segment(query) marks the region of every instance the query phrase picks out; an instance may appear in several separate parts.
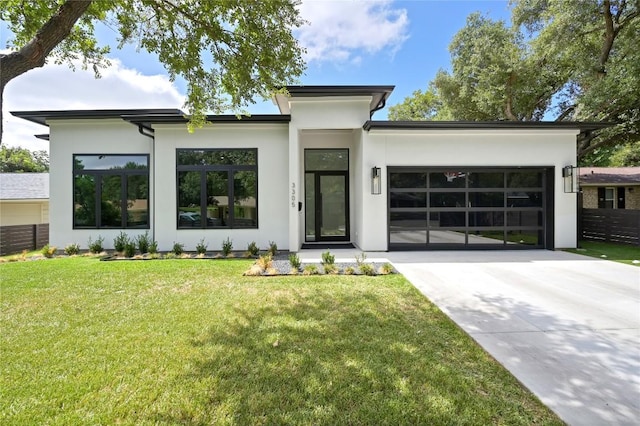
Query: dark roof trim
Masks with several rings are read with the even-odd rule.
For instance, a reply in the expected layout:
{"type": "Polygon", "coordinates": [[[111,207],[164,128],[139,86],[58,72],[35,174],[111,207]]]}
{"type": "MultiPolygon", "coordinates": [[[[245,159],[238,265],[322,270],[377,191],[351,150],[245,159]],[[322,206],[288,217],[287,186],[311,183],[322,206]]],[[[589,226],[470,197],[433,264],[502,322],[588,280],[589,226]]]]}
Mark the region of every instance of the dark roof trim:
{"type": "Polygon", "coordinates": [[[178,109],[106,109],[104,110],[72,110],[38,111],[12,111],[11,115],[42,125],[47,125],[46,121],[53,119],[107,119],[120,118],[124,115],[168,114],[178,115],[182,116],[185,113],[178,109]]]}
{"type": "Polygon", "coordinates": [[[48,134],[35,134],[37,135],[33,135],[38,139],[49,141],[50,139],[50,135],[48,134]]]}
{"type": "Polygon", "coordinates": [[[348,85],[344,86],[340,85],[334,86],[298,86],[295,85],[291,86],[285,86],[291,97],[315,97],[338,96],[357,96],[372,95],[378,93],[384,93],[389,94],[394,90],[395,86],[391,85],[375,85],[371,86],[355,85],[348,85]]]}
{"type": "MultiPolygon", "coordinates": [[[[258,123],[288,123],[291,119],[290,115],[272,114],[258,114],[254,115],[242,115],[238,116],[234,115],[207,115],[207,121],[213,123],[238,123],[243,122],[258,123]]],[[[121,118],[129,122],[136,124],[143,124],[145,125],[156,124],[187,123],[190,119],[183,114],[178,115],[174,114],[134,114],[132,115],[122,115],[121,118]]]]}
{"type": "Polygon", "coordinates": [[[616,123],[596,122],[580,122],[558,121],[498,121],[375,121],[369,120],[363,124],[363,129],[368,131],[373,129],[394,130],[398,130],[402,129],[411,130],[430,129],[428,130],[441,129],[447,130],[462,129],[468,129],[472,130],[485,129],[574,129],[582,131],[582,133],[605,128],[613,125],[616,123]]]}

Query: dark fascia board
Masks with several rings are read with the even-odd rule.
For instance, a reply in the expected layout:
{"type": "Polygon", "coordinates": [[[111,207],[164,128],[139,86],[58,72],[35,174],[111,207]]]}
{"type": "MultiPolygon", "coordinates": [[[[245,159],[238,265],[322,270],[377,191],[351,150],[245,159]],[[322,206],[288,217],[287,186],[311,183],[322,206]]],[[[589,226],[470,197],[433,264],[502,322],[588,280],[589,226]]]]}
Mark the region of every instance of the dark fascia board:
{"type": "Polygon", "coordinates": [[[107,109],[103,110],[65,110],[43,111],[12,111],[11,115],[42,125],[47,125],[47,120],[58,119],[107,119],[120,118],[125,115],[137,115],[158,114],[177,115],[181,116],[185,113],[178,109],[107,109]]]}
{"type": "MultiPolygon", "coordinates": [[[[206,115],[207,122],[216,123],[243,123],[247,122],[252,123],[288,123],[291,119],[290,115],[272,114],[258,114],[254,115],[206,115]]],[[[144,115],[138,114],[133,115],[123,115],[122,119],[132,123],[145,125],[158,124],[186,123],[189,121],[189,117],[183,114],[178,115],[174,114],[148,114],[144,115]]]]}
{"type": "Polygon", "coordinates": [[[540,121],[536,122],[532,121],[375,121],[369,120],[363,124],[363,129],[368,131],[373,129],[396,130],[401,130],[439,129],[450,130],[469,129],[473,130],[486,129],[576,129],[583,133],[605,128],[615,125],[615,123],[603,122],[580,122],[558,121],[540,121]]]}
{"type": "Polygon", "coordinates": [[[49,141],[50,139],[50,135],[48,134],[35,134],[37,135],[33,135],[38,139],[49,141]]]}
{"type": "Polygon", "coordinates": [[[384,107],[388,98],[394,89],[394,85],[344,85],[316,86],[293,85],[285,87],[291,97],[320,97],[343,96],[371,96],[372,100],[370,104],[370,111],[372,114],[377,110],[384,107]]]}

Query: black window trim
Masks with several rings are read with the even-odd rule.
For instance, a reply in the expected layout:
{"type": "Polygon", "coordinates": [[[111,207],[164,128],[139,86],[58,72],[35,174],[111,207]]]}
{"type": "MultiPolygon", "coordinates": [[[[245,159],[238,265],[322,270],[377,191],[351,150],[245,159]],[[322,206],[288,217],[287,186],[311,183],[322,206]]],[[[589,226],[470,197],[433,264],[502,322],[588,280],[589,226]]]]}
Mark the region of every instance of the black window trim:
{"type": "Polygon", "coordinates": [[[85,229],[150,229],[151,207],[151,193],[150,186],[151,182],[150,167],[150,154],[146,153],[72,153],[72,229],[76,229],[80,230],[85,229]],[[145,226],[127,226],[127,221],[128,209],[126,205],[127,201],[127,189],[128,182],[126,178],[121,182],[121,207],[122,209],[121,226],[102,226],[100,221],[102,210],[101,202],[102,196],[102,180],[103,176],[114,176],[127,177],[133,175],[138,175],[147,176],[147,222],[145,226]],[[94,226],[85,226],[76,224],[75,204],[75,182],[76,176],[82,174],[98,177],[95,181],[95,222],[94,226]],[[115,170],[105,169],[76,169],[76,165],[75,158],[80,156],[90,156],[97,157],[101,156],[120,157],[124,157],[137,156],[146,158],[147,165],[147,169],[119,169],[115,170]]]}
{"type": "Polygon", "coordinates": [[[176,148],[175,152],[176,170],[176,229],[180,231],[192,229],[259,229],[259,202],[258,198],[259,190],[259,177],[258,166],[259,162],[258,151],[258,147],[252,148],[176,148]],[[235,225],[235,214],[233,209],[229,207],[229,212],[231,225],[217,226],[207,226],[206,219],[207,216],[206,211],[207,206],[206,201],[206,172],[226,171],[228,173],[227,180],[227,190],[230,207],[235,199],[233,177],[236,171],[251,171],[255,172],[256,178],[256,192],[255,196],[256,204],[256,224],[252,226],[235,225]],[[200,172],[200,227],[180,227],[179,178],[179,172],[200,172]],[[178,164],[178,153],[181,151],[205,151],[209,152],[218,151],[242,151],[240,152],[253,151],[255,154],[255,165],[206,164],[186,165],[182,165],[178,164]]]}

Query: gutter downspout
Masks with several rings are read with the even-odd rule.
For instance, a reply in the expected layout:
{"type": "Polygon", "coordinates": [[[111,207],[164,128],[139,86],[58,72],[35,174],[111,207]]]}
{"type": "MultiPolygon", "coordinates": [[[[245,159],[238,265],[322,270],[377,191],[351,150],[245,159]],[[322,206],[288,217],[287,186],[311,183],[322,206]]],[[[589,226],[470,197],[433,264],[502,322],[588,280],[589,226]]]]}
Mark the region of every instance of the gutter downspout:
{"type": "Polygon", "coordinates": [[[373,114],[377,111],[383,109],[386,105],[386,98],[384,95],[381,100],[378,104],[374,109],[370,111],[370,118],[372,118],[373,114]]]}
{"type": "Polygon", "coordinates": [[[153,225],[151,228],[151,235],[152,241],[156,241],[155,237],[156,221],[156,210],[155,206],[156,194],[156,182],[155,151],[155,132],[153,128],[142,124],[138,124],[138,130],[141,135],[149,137],[151,140],[151,155],[153,168],[152,169],[153,195],[152,221],[153,225]]]}

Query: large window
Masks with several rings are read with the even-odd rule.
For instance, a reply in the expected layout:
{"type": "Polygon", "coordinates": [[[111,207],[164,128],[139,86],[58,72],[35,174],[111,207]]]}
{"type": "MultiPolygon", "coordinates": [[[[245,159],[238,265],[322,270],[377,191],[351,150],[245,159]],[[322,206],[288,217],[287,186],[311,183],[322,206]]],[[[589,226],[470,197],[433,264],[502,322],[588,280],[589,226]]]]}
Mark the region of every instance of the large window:
{"type": "Polygon", "coordinates": [[[74,209],[73,224],[74,228],[149,228],[149,155],[109,155],[73,155],[74,181],[74,209]]]}
{"type": "Polygon", "coordinates": [[[257,228],[257,149],[177,149],[177,175],[178,201],[177,224],[178,228],[257,228]]]}

